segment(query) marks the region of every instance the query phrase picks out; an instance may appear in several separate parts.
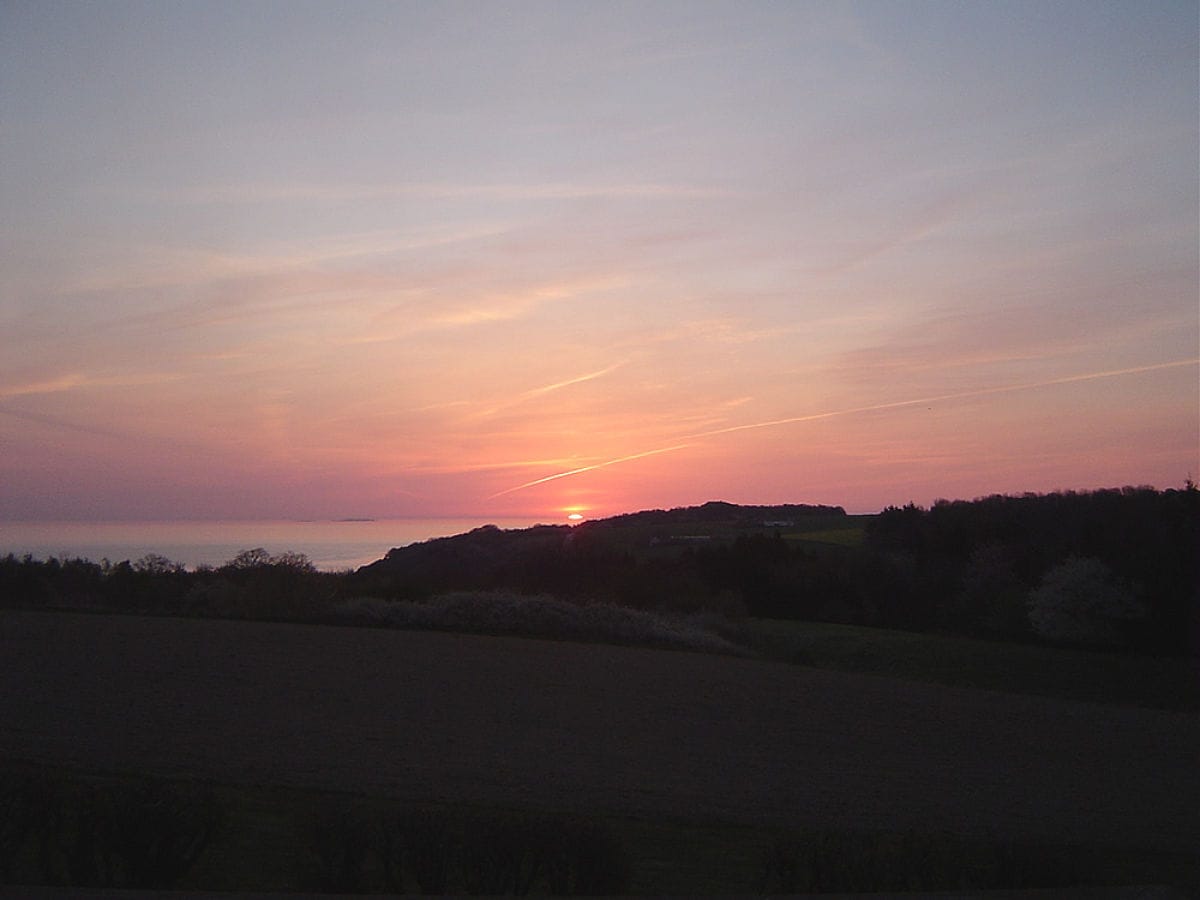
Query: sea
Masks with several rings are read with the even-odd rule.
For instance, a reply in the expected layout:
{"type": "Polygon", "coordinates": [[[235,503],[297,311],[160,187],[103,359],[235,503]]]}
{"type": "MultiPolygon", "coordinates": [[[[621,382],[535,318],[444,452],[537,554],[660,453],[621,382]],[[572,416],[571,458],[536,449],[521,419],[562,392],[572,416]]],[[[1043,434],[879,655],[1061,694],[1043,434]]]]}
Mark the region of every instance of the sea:
{"type": "Polygon", "coordinates": [[[288,552],[303,553],[320,571],[352,570],[382,558],[390,549],[435,538],[456,535],[489,524],[506,529],[528,527],[538,523],[537,519],[415,518],[407,519],[364,519],[325,521],[180,521],[130,522],[0,522],[0,557],[12,554],[20,558],[29,555],[37,559],[86,559],[96,562],[135,561],[153,553],[190,568],[221,565],[233,559],[242,550],[262,548],[272,555],[288,552]]]}

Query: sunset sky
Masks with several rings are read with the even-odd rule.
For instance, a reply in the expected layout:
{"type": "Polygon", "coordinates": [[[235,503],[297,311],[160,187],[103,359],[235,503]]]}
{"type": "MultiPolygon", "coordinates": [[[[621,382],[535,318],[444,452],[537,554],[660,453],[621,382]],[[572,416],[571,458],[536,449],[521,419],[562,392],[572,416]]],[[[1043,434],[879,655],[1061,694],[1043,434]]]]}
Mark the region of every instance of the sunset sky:
{"type": "Polygon", "coordinates": [[[0,8],[0,520],[467,516],[595,516],[708,501],[833,503],[861,513],[911,501],[1136,484],[1175,487],[1200,476],[1200,112],[1196,2],[542,2],[6,2],[0,8]]]}

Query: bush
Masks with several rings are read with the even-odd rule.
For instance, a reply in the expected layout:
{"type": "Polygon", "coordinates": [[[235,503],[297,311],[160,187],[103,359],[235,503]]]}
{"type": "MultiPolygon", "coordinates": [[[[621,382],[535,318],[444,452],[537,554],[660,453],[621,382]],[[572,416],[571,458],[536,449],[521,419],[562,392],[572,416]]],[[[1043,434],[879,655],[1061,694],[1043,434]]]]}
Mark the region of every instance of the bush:
{"type": "Polygon", "coordinates": [[[1098,559],[1071,557],[1051,569],[1042,579],[1039,585],[1030,595],[1028,605],[1030,622],[1036,635],[1050,641],[1095,646],[1119,646],[1127,643],[1129,624],[1145,616],[1145,608],[1136,599],[1131,589],[1116,582],[1109,568],[1098,559]]]}
{"type": "Polygon", "coordinates": [[[703,615],[679,616],[626,608],[605,603],[573,604],[545,596],[526,596],[500,592],[456,592],[424,602],[390,601],[364,597],[335,605],[328,619],[336,623],[398,628],[427,629],[625,644],[743,655],[748,652],[715,632],[716,621],[703,615]]]}
{"type": "Polygon", "coordinates": [[[36,882],[86,887],[160,889],[175,887],[198,861],[222,820],[221,811],[209,791],[146,780],[104,784],[59,782],[36,776],[7,776],[0,785],[0,882],[36,882]]]}

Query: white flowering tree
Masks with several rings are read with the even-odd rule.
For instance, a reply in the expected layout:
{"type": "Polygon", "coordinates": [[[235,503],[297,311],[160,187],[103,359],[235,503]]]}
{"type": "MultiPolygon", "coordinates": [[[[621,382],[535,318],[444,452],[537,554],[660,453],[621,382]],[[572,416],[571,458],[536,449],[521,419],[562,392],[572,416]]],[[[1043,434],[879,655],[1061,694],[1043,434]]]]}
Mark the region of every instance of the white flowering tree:
{"type": "Polygon", "coordinates": [[[1071,557],[1049,570],[1029,596],[1028,606],[1030,623],[1035,634],[1047,640],[1096,646],[1115,646],[1124,643],[1126,630],[1129,623],[1145,616],[1146,609],[1137,599],[1134,591],[1116,580],[1108,566],[1098,559],[1071,557]]]}

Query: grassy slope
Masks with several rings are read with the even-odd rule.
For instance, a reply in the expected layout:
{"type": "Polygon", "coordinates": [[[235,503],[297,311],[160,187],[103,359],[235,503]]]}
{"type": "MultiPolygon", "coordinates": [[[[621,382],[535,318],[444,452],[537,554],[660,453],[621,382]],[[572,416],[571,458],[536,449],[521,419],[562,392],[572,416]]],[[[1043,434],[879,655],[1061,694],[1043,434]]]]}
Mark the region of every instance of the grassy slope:
{"type": "Polygon", "coordinates": [[[740,641],[764,657],[822,669],[879,674],[925,682],[1091,702],[1185,711],[1200,711],[1200,680],[1195,659],[1161,658],[990,641],[958,637],[820,623],[748,619],[737,634],[740,641]]]}

